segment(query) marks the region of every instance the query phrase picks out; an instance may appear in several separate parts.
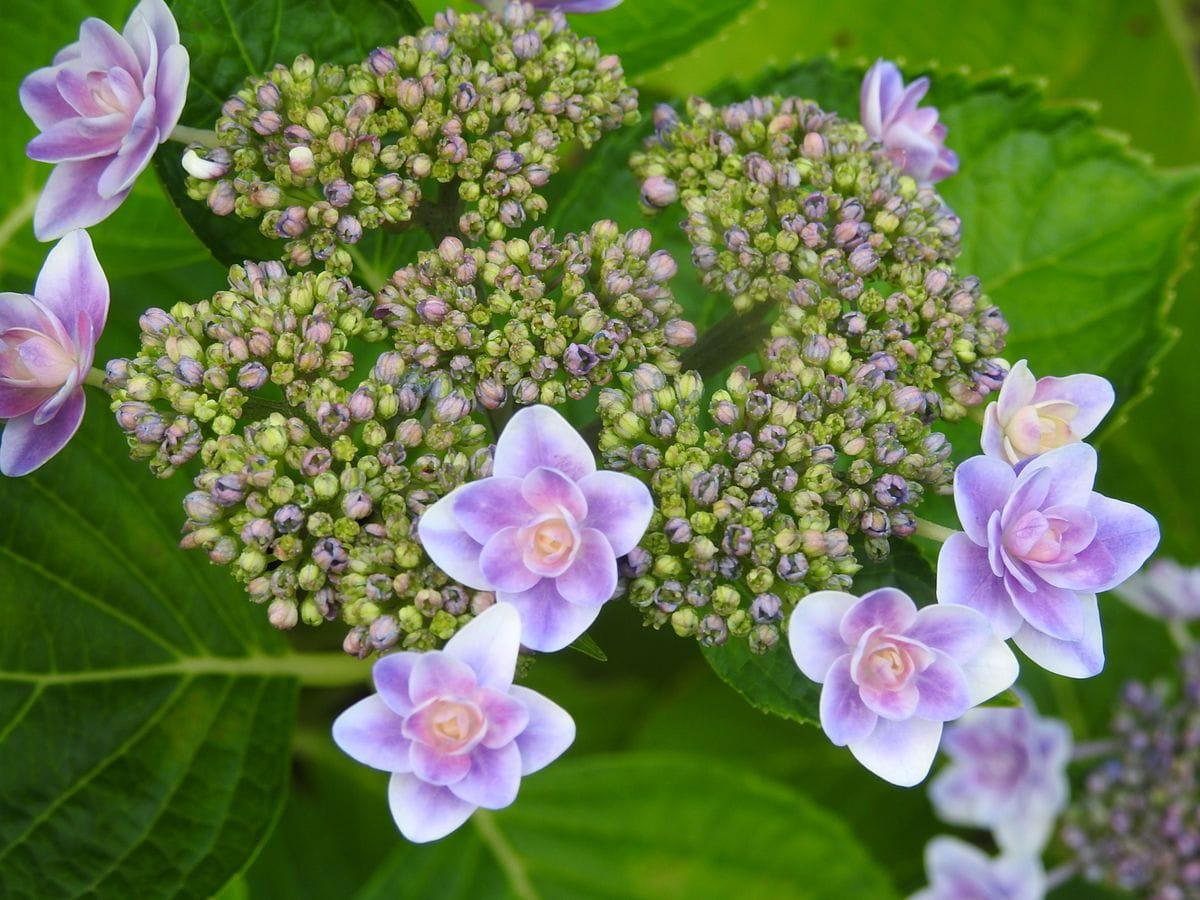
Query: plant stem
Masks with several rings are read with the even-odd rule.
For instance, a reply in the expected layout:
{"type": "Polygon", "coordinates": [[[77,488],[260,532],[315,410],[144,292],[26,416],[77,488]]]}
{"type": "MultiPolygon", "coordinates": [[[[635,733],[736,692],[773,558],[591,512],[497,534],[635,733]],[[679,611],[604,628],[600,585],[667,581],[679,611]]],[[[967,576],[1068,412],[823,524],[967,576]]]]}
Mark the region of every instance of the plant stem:
{"type": "Polygon", "coordinates": [[[1168,623],[1168,632],[1173,642],[1182,653],[1187,653],[1193,646],[1194,640],[1186,622],[1179,620],[1173,620],[1168,623]]]}
{"type": "Polygon", "coordinates": [[[85,377],[83,384],[98,388],[104,389],[104,384],[106,377],[106,372],[99,368],[93,366],[85,377]]]}
{"type": "Polygon", "coordinates": [[[1047,873],[1045,884],[1046,891],[1048,892],[1064,884],[1076,875],[1078,871],[1077,865],[1072,862],[1068,862],[1059,865],[1047,873]]]}
{"type": "Polygon", "coordinates": [[[745,314],[730,312],[722,320],[706,329],[696,344],[686,350],[680,357],[682,371],[695,370],[706,379],[717,373],[738,359],[756,350],[760,342],[769,335],[770,325],[765,319],[768,304],[759,304],[755,309],[745,314]]]}
{"type": "Polygon", "coordinates": [[[922,537],[942,543],[944,543],[951,536],[957,532],[953,529],[948,528],[918,517],[916,520],[916,535],[922,537]]]}
{"type": "Polygon", "coordinates": [[[206,147],[214,148],[220,145],[215,131],[208,129],[199,129],[181,125],[177,125],[168,136],[168,139],[187,144],[200,144],[206,147]]]}
{"type": "Polygon", "coordinates": [[[1071,756],[1071,762],[1087,761],[1112,754],[1119,746],[1116,740],[1110,739],[1101,739],[1079,743],[1075,746],[1071,756]]]}
{"type": "Polygon", "coordinates": [[[472,822],[482,841],[489,849],[507,878],[512,893],[521,900],[540,900],[539,895],[530,880],[524,864],[497,826],[494,815],[487,810],[479,809],[473,815],[472,822]]]}
{"type": "Polygon", "coordinates": [[[354,264],[355,270],[373,293],[379,292],[387,280],[366,258],[355,245],[344,245],[354,264]]]}

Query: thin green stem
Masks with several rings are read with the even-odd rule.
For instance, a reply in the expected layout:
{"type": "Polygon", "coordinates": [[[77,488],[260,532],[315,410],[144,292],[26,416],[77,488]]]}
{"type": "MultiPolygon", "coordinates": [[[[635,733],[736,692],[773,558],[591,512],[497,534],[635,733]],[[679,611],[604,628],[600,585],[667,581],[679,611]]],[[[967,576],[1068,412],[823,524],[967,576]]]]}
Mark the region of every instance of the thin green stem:
{"type": "Polygon", "coordinates": [[[480,808],[473,815],[472,822],[482,841],[488,848],[505,874],[513,894],[521,900],[541,900],[529,877],[522,861],[499,829],[492,813],[480,808]]]}
{"type": "Polygon", "coordinates": [[[716,374],[738,359],[759,349],[759,345],[770,334],[770,324],[766,319],[768,304],[760,304],[748,313],[729,312],[720,322],[706,329],[696,344],[683,353],[680,358],[682,371],[695,370],[706,379],[716,374]]]}
{"type": "Polygon", "coordinates": [[[94,387],[104,389],[105,385],[106,373],[103,369],[92,367],[85,377],[84,384],[94,387]]]}
{"type": "Polygon", "coordinates": [[[1186,622],[1179,620],[1173,620],[1168,623],[1168,632],[1172,640],[1180,651],[1183,653],[1190,651],[1194,643],[1194,639],[1190,631],[1186,622]]]}
{"type": "Polygon", "coordinates": [[[344,245],[353,262],[355,270],[373,293],[381,289],[387,280],[366,258],[362,252],[354,245],[344,245]]]}
{"type": "Polygon", "coordinates": [[[1087,741],[1076,744],[1071,755],[1071,762],[1089,761],[1094,759],[1111,755],[1118,749],[1119,745],[1115,739],[1102,739],[1091,741],[1087,741]]]}
{"type": "Polygon", "coordinates": [[[922,537],[942,543],[945,543],[953,534],[958,533],[953,529],[948,528],[918,517],[916,520],[916,535],[922,537]]]}
{"type": "Polygon", "coordinates": [[[1067,862],[1059,865],[1046,874],[1045,887],[1048,892],[1064,884],[1072,879],[1078,872],[1078,867],[1076,863],[1072,862],[1067,862]]]}
{"type": "Polygon", "coordinates": [[[214,148],[220,145],[215,131],[208,129],[199,129],[181,125],[177,125],[168,136],[168,139],[187,144],[200,144],[206,147],[214,148]]]}

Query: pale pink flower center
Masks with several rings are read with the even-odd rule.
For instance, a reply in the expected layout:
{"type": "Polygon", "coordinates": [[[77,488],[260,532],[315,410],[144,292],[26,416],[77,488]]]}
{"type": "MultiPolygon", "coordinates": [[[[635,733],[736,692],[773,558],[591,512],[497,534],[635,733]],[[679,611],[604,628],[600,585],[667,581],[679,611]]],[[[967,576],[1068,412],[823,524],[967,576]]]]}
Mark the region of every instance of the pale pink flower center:
{"type": "Polygon", "coordinates": [[[1006,533],[1004,539],[1005,546],[1013,555],[1031,562],[1052,563],[1058,561],[1062,553],[1063,535],[1069,527],[1070,523],[1058,517],[1048,516],[1036,511],[1031,511],[1020,517],[1006,533]]]}
{"type": "Polygon", "coordinates": [[[112,113],[121,113],[126,111],[110,81],[107,72],[95,70],[88,73],[87,80],[92,97],[98,107],[105,112],[112,113]]]}
{"type": "Polygon", "coordinates": [[[524,561],[531,570],[548,577],[553,577],[565,570],[574,558],[579,546],[579,535],[573,516],[561,509],[555,514],[550,514],[533,522],[522,530],[521,538],[525,548],[524,561]]]}
{"type": "Polygon", "coordinates": [[[852,673],[853,680],[862,687],[869,687],[876,690],[892,692],[904,689],[915,675],[926,668],[932,660],[932,654],[920,646],[873,629],[863,636],[862,653],[852,673]]]}
{"type": "Polygon", "coordinates": [[[483,736],[486,726],[485,716],[477,705],[468,701],[442,698],[431,701],[420,713],[420,725],[413,737],[445,754],[461,753],[474,747],[483,736]]]}
{"type": "Polygon", "coordinates": [[[1078,413],[1078,406],[1066,401],[1048,401],[1022,407],[1012,418],[1005,429],[1005,436],[1012,449],[1022,458],[1037,455],[1077,440],[1070,425],[1078,413]]]}
{"type": "Polygon", "coordinates": [[[66,383],[74,372],[77,362],[72,352],[53,338],[31,329],[15,328],[0,334],[0,379],[25,387],[55,390],[66,383]]]}

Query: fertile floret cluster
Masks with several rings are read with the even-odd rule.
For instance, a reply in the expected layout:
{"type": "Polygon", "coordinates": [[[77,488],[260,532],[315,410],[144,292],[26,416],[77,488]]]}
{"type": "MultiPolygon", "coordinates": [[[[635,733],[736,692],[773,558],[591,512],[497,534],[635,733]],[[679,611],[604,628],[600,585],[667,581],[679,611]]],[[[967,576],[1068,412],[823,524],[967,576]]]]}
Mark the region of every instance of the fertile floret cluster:
{"type": "Polygon", "coordinates": [[[657,133],[632,163],[643,181],[642,202],[652,211],[680,202],[687,214],[683,226],[693,247],[693,260],[707,289],[728,294],[736,310],[747,313],[768,302],[801,309],[807,318],[846,338],[855,357],[888,352],[899,367],[898,381],[947,398],[941,415],[954,419],[996,387],[1003,373],[989,358],[1002,352],[1007,324],[981,291],[977,278],[956,276],[952,263],[958,253],[959,222],[932,188],[922,186],[899,170],[862,127],[825,112],[808,100],[755,97],[721,109],[699,98],[688,102],[686,123],[664,106],[656,114],[657,133]]]}
{"type": "Polygon", "coordinates": [[[371,229],[396,231],[416,222],[443,236],[456,231],[472,239],[497,239],[545,211],[546,201],[539,191],[558,167],[560,146],[569,142],[589,146],[605,132],[637,120],[636,92],[628,87],[616,56],[601,56],[594,41],[570,32],[561,13],[539,14],[528,4],[513,1],[501,15],[447,12],[438,14],[433,26],[374,51],[360,65],[317,65],[306,56],[254,79],[225,104],[216,128],[219,148],[193,148],[185,159],[190,194],[219,214],[259,220],[264,235],[287,240],[285,260],[300,267],[321,259],[334,273],[347,274],[353,265],[347,249],[371,229]]]}
{"type": "Polygon", "coordinates": [[[491,411],[512,400],[519,404],[557,404],[584,397],[597,385],[607,384],[616,372],[648,361],[671,373],[678,370],[676,350],[695,342],[695,327],[678,317],[680,309],[666,285],[678,268],[666,251],[652,251],[650,233],[642,228],[621,235],[615,222],[604,220],[582,235],[567,234],[557,243],[552,232],[536,228],[528,240],[495,241],[488,249],[466,248],[456,237],[445,238],[436,252],[421,253],[417,264],[397,271],[379,293],[377,313],[388,326],[401,358],[417,372],[447,372],[457,391],[491,411]]]}
{"type": "Polygon", "coordinates": [[[493,598],[455,585],[430,562],[416,539],[414,524],[425,508],[465,481],[491,474],[490,435],[445,377],[408,370],[399,353],[369,347],[384,338],[384,327],[370,315],[371,294],[327,273],[289,275],[279,262],[232,268],[229,290],[196,304],[178,303],[171,311],[149,310],[142,318],[141,354],[108,363],[108,380],[116,415],[136,458],[145,458],[161,477],[196,456],[202,465],[185,500],[184,547],[204,548],[215,563],[227,564],[255,602],[269,603],[269,621],[282,628],[340,618],[352,627],[346,650],[359,655],[393,646],[431,647],[445,640],[493,598]],[[368,377],[355,385],[350,379],[358,359],[376,359],[368,377]]]}

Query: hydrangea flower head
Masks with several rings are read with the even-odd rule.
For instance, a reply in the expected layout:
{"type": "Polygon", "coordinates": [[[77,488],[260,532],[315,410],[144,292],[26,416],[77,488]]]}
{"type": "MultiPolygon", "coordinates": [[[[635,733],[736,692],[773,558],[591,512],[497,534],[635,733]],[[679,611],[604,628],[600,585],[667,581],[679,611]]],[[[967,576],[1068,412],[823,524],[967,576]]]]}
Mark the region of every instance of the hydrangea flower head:
{"type": "Polygon", "coordinates": [[[1069,728],[1059,720],[1039,717],[1029,705],[1018,708],[994,708],[973,710],[947,730],[941,747],[951,761],[930,784],[929,795],[939,818],[949,823],[991,829],[1000,847],[1014,854],[1039,855],[1070,795],[1066,771],[1073,745],[1069,728]]]}
{"type": "Polygon", "coordinates": [[[1144,570],[1135,574],[1117,590],[1118,595],[1129,604],[1152,616],[1170,621],[1192,621],[1200,618],[1200,567],[1186,567],[1172,559],[1158,558],[1144,570]]]}
{"type": "MultiPolygon", "coordinates": [[[[524,0],[538,10],[551,11],[556,10],[566,13],[588,13],[605,11],[614,8],[620,4],[623,0],[524,0]]],[[[503,12],[509,0],[476,0],[486,7],[496,12],[503,12]]]]}
{"type": "Polygon", "coordinates": [[[109,287],[86,232],[77,230],[70,233],[49,252],[32,294],[0,293],[0,418],[8,420],[0,437],[0,473],[11,476],[22,476],[40,467],[67,443],[81,423],[85,404],[83,384],[93,361],[96,343],[105,324],[109,303],[109,287]]]}
{"type": "Polygon", "coordinates": [[[56,164],[36,206],[33,229],[40,240],[54,240],[72,229],[94,225],[109,216],[129,194],[138,175],[147,166],[158,144],[166,139],[178,121],[185,101],[189,76],[189,57],[180,40],[176,23],[164,0],[142,0],[131,14],[122,34],[101,20],[88,17],[80,27],[80,39],[57,53],[52,65],[35,71],[22,82],[19,95],[23,108],[41,131],[26,147],[30,159],[56,164]]]}
{"type": "Polygon", "coordinates": [[[937,569],[937,595],[940,603],[969,606],[987,615],[1000,638],[1011,638],[1033,661],[1050,671],[1071,677],[1090,677],[1103,669],[1104,655],[1096,594],[1116,587],[1138,570],[1159,543],[1159,526],[1153,516],[1135,505],[1103,496],[1092,490],[1097,468],[1097,452],[1087,444],[1073,443],[1048,452],[1028,462],[1017,474],[1009,464],[986,456],[973,457],[960,465],[954,479],[954,502],[964,530],[951,536],[941,548],[937,569]]]}
{"type": "Polygon", "coordinates": [[[988,857],[977,847],[955,838],[940,835],[926,846],[925,863],[929,886],[910,896],[911,900],[1040,900],[1046,895],[1046,877],[1040,862],[1035,856],[1003,856],[993,859],[988,857]]]}
{"type": "Polygon", "coordinates": [[[476,808],[501,809],[515,801],[521,777],[539,770],[561,755],[574,740],[575,723],[563,709],[534,691],[512,684],[519,647],[520,619],[510,606],[494,605],[475,618],[438,651],[393,653],[378,660],[372,673],[378,692],[350,707],[333,722],[333,739],[344,752],[365,765],[392,773],[388,802],[400,832],[415,843],[438,840],[462,825],[476,808]]]}
{"type": "Polygon", "coordinates": [[[1092,433],[1114,404],[1115,396],[1111,384],[1104,378],[1088,374],[1077,374],[1062,378],[1052,377],[1035,378],[1024,359],[1012,367],[1005,379],[997,400],[986,408],[982,436],[982,447],[986,455],[1013,464],[1069,443],[1079,442],[1092,433]]]}
{"type": "Polygon", "coordinates": [[[862,122],[869,136],[883,145],[886,155],[904,172],[923,184],[932,183],[957,173],[958,157],[944,145],[947,127],[939,122],[937,108],[917,106],[929,88],[929,78],[921,78],[906,87],[899,70],[894,63],[880,59],[865,74],[860,97],[860,114],[862,122]]]}
{"type": "Polygon", "coordinates": [[[646,485],[629,475],[597,470],[590,448],[568,422],[549,406],[531,406],[516,412],[498,439],[492,476],[462,485],[430,507],[418,523],[419,537],[430,558],[455,580],[475,589],[495,591],[498,601],[514,605],[521,614],[521,642],[533,650],[554,651],[569,645],[591,625],[603,604],[612,597],[617,585],[617,559],[633,549],[646,531],[654,506],[646,485]]]}
{"type": "Polygon", "coordinates": [[[1014,655],[993,633],[985,617],[964,608],[947,615],[951,607],[931,606],[919,610],[907,594],[892,588],[882,588],[858,597],[839,591],[819,591],[802,600],[793,612],[788,628],[792,656],[805,676],[823,685],[820,701],[821,727],[834,744],[848,747],[860,763],[884,779],[902,786],[913,786],[926,776],[935,756],[945,722],[959,718],[971,708],[1011,686],[1019,670],[1014,655]]]}

